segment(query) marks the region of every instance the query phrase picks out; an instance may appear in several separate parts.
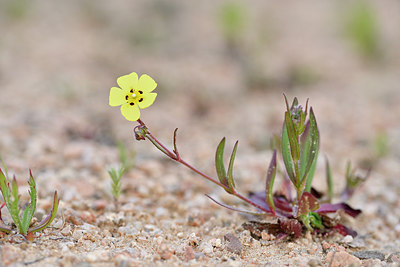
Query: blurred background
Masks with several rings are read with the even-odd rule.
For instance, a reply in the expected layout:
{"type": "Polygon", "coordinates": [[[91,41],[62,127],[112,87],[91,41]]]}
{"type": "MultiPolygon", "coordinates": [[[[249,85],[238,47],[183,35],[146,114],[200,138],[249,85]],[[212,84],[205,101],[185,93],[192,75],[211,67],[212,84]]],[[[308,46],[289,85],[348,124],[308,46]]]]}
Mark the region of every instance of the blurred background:
{"type": "Polygon", "coordinates": [[[169,143],[174,127],[180,128],[179,141],[182,154],[202,167],[213,169],[213,154],[218,141],[225,135],[228,139],[228,146],[232,147],[234,140],[240,139],[239,154],[246,163],[246,155],[269,150],[271,137],[280,133],[285,106],[282,92],[291,100],[295,95],[304,106],[308,97],[317,117],[322,139],[321,155],[329,154],[334,169],[343,175],[345,162],[349,159],[368,166],[386,157],[383,176],[398,177],[400,153],[400,87],[400,2],[395,0],[381,1],[325,1],[279,2],[258,0],[246,1],[179,1],[175,0],[97,1],[83,0],[57,1],[1,0],[0,6],[0,153],[12,169],[25,175],[28,166],[45,175],[50,170],[59,177],[73,175],[64,167],[83,168],[85,175],[97,175],[104,172],[104,165],[117,161],[116,143],[120,141],[136,153],[138,162],[161,155],[147,144],[133,141],[132,124],[123,118],[118,108],[108,107],[109,88],[116,86],[117,77],[133,72],[148,74],[156,80],[158,97],[154,105],[142,112],[142,118],[161,140],[169,143]]]}

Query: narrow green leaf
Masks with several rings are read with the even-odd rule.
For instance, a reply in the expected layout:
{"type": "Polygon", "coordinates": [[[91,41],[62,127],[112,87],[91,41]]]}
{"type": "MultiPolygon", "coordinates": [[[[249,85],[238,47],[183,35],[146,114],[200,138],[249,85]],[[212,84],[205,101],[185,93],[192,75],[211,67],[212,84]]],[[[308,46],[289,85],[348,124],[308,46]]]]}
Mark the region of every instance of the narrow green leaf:
{"type": "Polygon", "coordinates": [[[276,174],[277,161],[276,160],[276,149],[275,149],[267,172],[266,187],[266,202],[268,205],[271,211],[275,214],[275,207],[273,199],[273,187],[276,174]]]}
{"type": "Polygon", "coordinates": [[[22,232],[21,229],[22,231],[21,221],[19,215],[19,201],[18,188],[17,183],[15,177],[14,177],[12,181],[11,192],[12,190],[12,196],[11,209],[9,209],[10,214],[15,224],[20,232],[22,232]]]}
{"type": "Polygon", "coordinates": [[[348,180],[351,180],[352,173],[351,172],[351,161],[348,161],[346,165],[346,175],[345,175],[347,183],[350,181],[348,180]]]}
{"type": "Polygon", "coordinates": [[[298,138],[295,125],[291,118],[290,113],[291,112],[285,112],[285,123],[287,130],[288,137],[289,139],[290,147],[292,158],[294,162],[297,162],[300,156],[298,140],[298,138]]]}
{"type": "Polygon", "coordinates": [[[284,123],[282,133],[282,140],[281,144],[283,161],[284,161],[286,172],[287,172],[289,177],[293,184],[296,184],[296,180],[293,161],[291,155],[290,144],[286,126],[284,123]]]}
{"type": "Polygon", "coordinates": [[[219,180],[223,185],[228,186],[228,182],[227,180],[226,173],[223,161],[223,156],[225,144],[225,136],[220,142],[218,146],[216,151],[215,162],[216,166],[216,170],[219,180]]]}
{"type": "Polygon", "coordinates": [[[24,209],[23,214],[21,221],[21,226],[20,233],[24,235],[28,234],[27,233],[27,229],[29,228],[29,223],[30,225],[31,220],[29,220],[28,215],[31,208],[31,204],[30,204],[24,209]]]}
{"type": "Polygon", "coordinates": [[[333,182],[332,173],[328,159],[327,157],[326,160],[326,176],[328,188],[328,199],[329,203],[331,203],[333,198],[334,191],[334,187],[333,182]]]}
{"type": "Polygon", "coordinates": [[[316,157],[314,160],[312,165],[309,171],[306,181],[306,186],[305,191],[309,192],[311,191],[312,183],[316,169],[317,164],[317,160],[319,152],[317,152],[316,157]]]}
{"type": "Polygon", "coordinates": [[[56,216],[59,204],[59,199],[57,193],[57,191],[55,191],[54,196],[52,209],[49,215],[48,215],[36,226],[29,229],[28,232],[36,232],[44,229],[49,226],[55,217],[56,216]]]}
{"type": "Polygon", "coordinates": [[[238,145],[238,141],[236,141],[236,142],[233,149],[230,159],[229,163],[227,176],[228,178],[228,184],[230,191],[234,192],[235,185],[233,175],[233,167],[235,158],[238,145]]]}
{"type": "Polygon", "coordinates": [[[11,208],[11,195],[9,187],[8,179],[7,178],[4,174],[0,168],[0,187],[3,197],[4,200],[6,204],[8,210],[9,209],[11,208]]]}
{"type": "MultiPolygon", "coordinates": [[[[312,166],[317,159],[319,148],[319,134],[317,125],[314,113],[312,107],[310,110],[309,129],[304,131],[305,139],[302,145],[302,148],[300,160],[300,167],[301,183],[303,184],[305,183],[310,170],[312,166]]],[[[314,178],[310,175],[311,180],[314,178]]],[[[311,185],[311,182],[307,183],[311,185]]]]}
{"type": "Polygon", "coordinates": [[[30,182],[29,180],[30,190],[29,192],[30,196],[30,208],[28,216],[28,225],[29,225],[34,215],[35,209],[36,211],[37,197],[36,184],[33,177],[31,170],[30,173],[30,182]]]}

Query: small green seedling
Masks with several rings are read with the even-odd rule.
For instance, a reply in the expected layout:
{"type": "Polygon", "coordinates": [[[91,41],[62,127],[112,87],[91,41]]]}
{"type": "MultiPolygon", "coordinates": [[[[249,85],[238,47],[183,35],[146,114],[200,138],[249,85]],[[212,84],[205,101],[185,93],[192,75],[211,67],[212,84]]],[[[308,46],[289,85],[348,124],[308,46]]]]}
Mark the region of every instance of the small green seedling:
{"type": "Polygon", "coordinates": [[[37,196],[36,185],[31,170],[30,172],[29,185],[30,189],[29,193],[30,197],[30,201],[23,210],[21,209],[19,201],[18,187],[15,177],[10,181],[8,178],[7,170],[5,167],[3,172],[0,168],[0,187],[2,194],[5,203],[2,204],[0,210],[0,231],[7,233],[11,233],[13,230],[13,226],[7,226],[1,217],[1,208],[6,206],[10,214],[15,226],[20,234],[27,236],[32,233],[42,230],[49,226],[55,217],[58,209],[59,199],[56,190],[54,194],[53,205],[50,214],[45,217],[39,224],[31,226],[32,219],[36,210],[37,196]]]}
{"type": "Polygon", "coordinates": [[[125,169],[123,166],[119,166],[117,170],[117,168],[110,168],[107,170],[110,177],[112,181],[111,182],[111,192],[114,198],[114,201],[117,202],[121,194],[121,179],[125,171],[125,169]]]}
{"type": "Polygon", "coordinates": [[[352,41],[359,53],[367,59],[377,59],[381,56],[382,50],[380,44],[380,32],[379,25],[376,12],[372,6],[366,1],[359,1],[354,3],[352,7],[347,10],[347,16],[344,21],[345,21],[345,29],[348,39],[352,41]]]}
{"type": "Polygon", "coordinates": [[[119,157],[121,164],[118,168],[112,167],[108,168],[107,171],[111,179],[111,192],[113,196],[115,204],[116,202],[116,205],[121,194],[121,180],[124,173],[128,171],[135,166],[135,151],[131,150],[128,150],[125,145],[124,146],[122,142],[118,142],[117,145],[118,150],[119,154],[119,157]]]}

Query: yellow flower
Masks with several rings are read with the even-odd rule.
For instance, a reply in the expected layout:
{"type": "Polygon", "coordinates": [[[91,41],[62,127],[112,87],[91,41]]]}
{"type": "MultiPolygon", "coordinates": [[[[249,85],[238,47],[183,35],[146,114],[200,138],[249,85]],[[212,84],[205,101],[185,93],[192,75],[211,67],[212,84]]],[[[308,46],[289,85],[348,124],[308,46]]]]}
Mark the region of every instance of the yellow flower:
{"type": "Polygon", "coordinates": [[[117,80],[118,85],[122,88],[113,87],[111,88],[109,98],[109,106],[121,106],[121,112],[124,117],[130,121],[137,121],[140,117],[140,109],[144,109],[152,105],[158,93],[151,93],[156,88],[157,84],[149,75],[143,74],[139,79],[137,74],[134,71],[133,73],[119,77],[117,80]]]}

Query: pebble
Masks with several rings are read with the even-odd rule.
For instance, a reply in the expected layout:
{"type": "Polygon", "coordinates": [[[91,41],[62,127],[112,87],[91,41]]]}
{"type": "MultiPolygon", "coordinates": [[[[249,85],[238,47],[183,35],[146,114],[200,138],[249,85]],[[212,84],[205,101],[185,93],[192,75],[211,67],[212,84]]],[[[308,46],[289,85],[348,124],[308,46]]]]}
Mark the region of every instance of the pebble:
{"type": "Polygon", "coordinates": [[[188,241],[189,245],[193,246],[197,246],[199,244],[200,238],[196,236],[196,234],[195,233],[191,233],[188,238],[188,241]]]}
{"type": "Polygon", "coordinates": [[[217,239],[214,238],[210,240],[210,244],[214,247],[219,248],[222,246],[222,243],[221,239],[217,238],[217,239]]]}
{"type": "Polygon", "coordinates": [[[213,253],[213,247],[210,243],[206,242],[202,242],[199,247],[202,252],[206,255],[211,255],[209,254],[213,253]]]}
{"type": "Polygon", "coordinates": [[[374,250],[370,251],[357,251],[353,253],[353,255],[360,259],[378,259],[382,261],[384,261],[385,257],[384,253],[383,253],[379,251],[374,250]]]}
{"type": "Polygon", "coordinates": [[[352,265],[357,266],[361,266],[361,260],[356,257],[352,255],[351,255],[345,251],[341,251],[335,252],[336,251],[331,251],[327,254],[326,261],[327,265],[331,267],[340,267],[352,265]]]}
{"type": "Polygon", "coordinates": [[[69,224],[67,225],[60,231],[63,236],[70,236],[72,234],[72,230],[70,225],[69,224]]]}
{"type": "Polygon", "coordinates": [[[239,238],[232,234],[228,233],[229,234],[225,234],[224,238],[227,242],[226,249],[230,252],[240,255],[243,248],[243,247],[239,239],[239,238]]]}
{"type": "Polygon", "coordinates": [[[72,237],[76,240],[78,240],[82,238],[85,233],[87,233],[87,231],[79,229],[75,229],[72,235],[72,237]]]}
{"type": "Polygon", "coordinates": [[[400,265],[400,252],[397,252],[390,254],[387,259],[387,262],[391,263],[391,262],[395,263],[399,263],[400,265]]]}
{"type": "Polygon", "coordinates": [[[175,252],[176,251],[164,243],[162,243],[159,247],[157,251],[157,252],[163,260],[167,260],[172,257],[172,256],[175,252]]]}
{"type": "Polygon", "coordinates": [[[190,246],[186,246],[185,249],[185,261],[189,261],[195,258],[195,253],[192,247],[190,246]]]}
{"type": "Polygon", "coordinates": [[[54,219],[54,221],[52,223],[52,227],[59,229],[61,229],[63,227],[64,223],[64,221],[60,219],[54,219]]]}
{"type": "Polygon", "coordinates": [[[122,226],[118,228],[118,233],[123,236],[127,236],[130,237],[138,235],[139,233],[138,229],[135,228],[130,225],[128,226],[122,226]]]}
{"type": "Polygon", "coordinates": [[[349,243],[353,242],[353,237],[350,235],[346,235],[342,240],[343,243],[349,243]]]}

